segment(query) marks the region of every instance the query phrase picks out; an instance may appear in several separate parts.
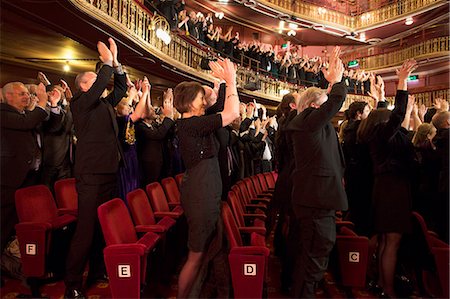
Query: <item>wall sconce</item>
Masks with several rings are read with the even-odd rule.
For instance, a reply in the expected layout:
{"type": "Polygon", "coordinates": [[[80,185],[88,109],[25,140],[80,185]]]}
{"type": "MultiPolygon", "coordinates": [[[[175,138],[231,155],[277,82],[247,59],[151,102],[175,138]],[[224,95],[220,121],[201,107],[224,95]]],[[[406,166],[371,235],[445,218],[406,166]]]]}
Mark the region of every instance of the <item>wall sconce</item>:
{"type": "Polygon", "coordinates": [[[405,25],[407,25],[408,26],[413,24],[413,18],[411,17],[407,17],[405,21],[405,25]]]}
{"type": "Polygon", "coordinates": [[[216,12],[215,15],[216,18],[221,19],[224,17],[224,13],[222,12],[216,12]]]}
{"type": "Polygon", "coordinates": [[[161,39],[167,46],[171,41],[170,30],[170,26],[166,19],[163,17],[156,14],[152,17],[151,24],[151,30],[155,31],[157,38],[161,39]]]}

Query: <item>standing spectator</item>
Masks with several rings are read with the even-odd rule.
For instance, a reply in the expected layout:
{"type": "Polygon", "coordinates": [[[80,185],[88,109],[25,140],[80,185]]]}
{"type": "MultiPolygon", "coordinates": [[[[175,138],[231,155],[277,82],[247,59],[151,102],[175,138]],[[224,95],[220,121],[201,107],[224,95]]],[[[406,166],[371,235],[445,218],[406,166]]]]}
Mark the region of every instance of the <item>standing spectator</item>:
{"type": "Polygon", "coordinates": [[[109,37],[109,49],[103,42],[98,42],[97,47],[103,65],[97,74],[92,72],[85,72],[78,75],[75,81],[75,85],[78,91],[73,97],[70,105],[73,116],[75,131],[78,140],[77,145],[75,167],[76,188],[78,195],[78,219],[75,233],[73,237],[67,259],[65,283],[66,285],[65,298],[85,298],[81,289],[84,269],[89,258],[89,272],[86,287],[105,277],[105,269],[103,258],[104,239],[98,222],[97,209],[101,204],[111,199],[116,195],[117,181],[116,175],[119,165],[119,161],[123,156],[118,137],[118,128],[113,107],[126,95],[127,87],[127,79],[117,58],[117,47],[113,39],[109,37]],[[101,96],[114,72],[114,89],[105,99],[101,96]]]}
{"type": "Polygon", "coordinates": [[[141,184],[143,188],[148,184],[162,179],[164,162],[164,144],[168,139],[168,135],[171,129],[174,125],[173,116],[174,118],[173,105],[173,96],[172,89],[169,88],[163,95],[163,114],[164,118],[161,124],[156,123],[157,116],[153,107],[148,107],[144,118],[136,124],[136,132],[138,156],[142,172],[141,184]]]}
{"type": "Polygon", "coordinates": [[[0,162],[1,172],[1,233],[1,253],[4,250],[9,240],[14,233],[14,227],[18,221],[15,204],[15,191],[19,188],[30,186],[37,183],[37,171],[39,168],[40,152],[35,131],[38,125],[48,117],[49,113],[45,110],[48,97],[45,90],[45,86],[41,83],[37,88],[36,93],[38,100],[36,108],[32,111],[25,110],[30,102],[30,94],[22,82],[11,82],[3,86],[2,90],[2,94],[4,101],[0,104],[1,144],[1,158],[0,162]]]}
{"type": "Polygon", "coordinates": [[[342,183],[344,167],[344,162],[336,132],[330,121],[340,109],[346,97],[347,87],[341,82],[344,68],[339,56],[340,48],[336,46],[330,59],[330,65],[325,77],[332,87],[329,97],[323,90],[315,88],[304,91],[300,104],[300,109],[306,108],[292,120],[288,127],[292,134],[295,168],[291,176],[293,181],[292,199],[292,206],[296,219],[299,231],[298,242],[298,251],[295,263],[294,282],[294,298],[313,298],[316,284],[321,280],[327,267],[329,255],[334,245],[336,236],[335,217],[336,210],[347,210],[347,200],[342,183]]]}
{"type": "Polygon", "coordinates": [[[205,109],[207,104],[204,98],[205,93],[203,87],[195,82],[183,82],[177,85],[174,92],[174,103],[177,110],[182,114],[182,118],[177,121],[177,127],[181,154],[186,167],[186,170],[181,187],[181,201],[188,223],[188,243],[189,251],[188,258],[179,275],[178,288],[178,298],[186,298],[191,292],[192,287],[198,276],[206,253],[209,249],[211,240],[215,237],[222,240],[222,236],[215,236],[220,223],[221,181],[219,165],[217,157],[218,147],[214,133],[218,128],[226,126],[239,116],[239,100],[236,87],[236,70],[234,65],[228,60],[217,62],[209,62],[215,76],[226,81],[226,98],[223,111],[219,113],[205,116],[205,109]]]}
{"type": "Polygon", "coordinates": [[[72,169],[70,157],[71,143],[73,132],[73,121],[71,112],[65,100],[64,89],[56,85],[51,85],[49,88],[49,99],[51,103],[50,111],[51,115],[56,114],[61,114],[61,120],[54,126],[48,122],[44,122],[42,126],[43,138],[43,163],[42,182],[52,190],[55,181],[66,178],[72,177],[72,169]]]}
{"type": "Polygon", "coordinates": [[[450,118],[450,113],[448,110],[448,102],[440,104],[445,106],[440,108],[444,111],[442,111],[435,114],[432,119],[433,124],[437,129],[437,134],[434,139],[434,143],[436,147],[436,151],[439,161],[438,201],[438,210],[436,216],[437,228],[437,232],[442,239],[448,243],[449,241],[449,140],[450,118]]]}
{"type": "Polygon", "coordinates": [[[417,65],[414,60],[407,60],[397,72],[399,80],[395,102],[395,107],[392,113],[386,109],[374,110],[367,119],[367,123],[359,134],[362,141],[368,144],[372,162],[374,178],[372,198],[374,217],[374,230],[378,235],[378,267],[379,271],[378,284],[383,290],[384,294],[391,297],[395,297],[394,286],[394,275],[397,262],[397,253],[403,233],[411,232],[411,206],[412,202],[411,189],[411,167],[414,161],[414,154],[413,147],[407,136],[408,132],[401,126],[406,113],[408,97],[407,88],[407,78],[417,65]]]}

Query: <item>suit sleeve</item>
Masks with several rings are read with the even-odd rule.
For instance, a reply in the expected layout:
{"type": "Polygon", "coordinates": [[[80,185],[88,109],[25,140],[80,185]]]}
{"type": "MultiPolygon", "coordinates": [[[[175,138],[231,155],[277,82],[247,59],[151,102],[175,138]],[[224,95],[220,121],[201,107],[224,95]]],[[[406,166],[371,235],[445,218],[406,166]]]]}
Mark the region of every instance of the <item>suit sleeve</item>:
{"type": "Polygon", "coordinates": [[[139,122],[136,127],[138,138],[148,139],[155,140],[161,140],[165,138],[167,134],[174,124],[174,121],[169,118],[165,118],[160,126],[157,128],[148,127],[145,123],[139,122]]]}
{"type": "Polygon", "coordinates": [[[33,111],[29,112],[24,115],[17,113],[2,113],[0,119],[1,123],[1,127],[9,129],[20,130],[27,131],[25,130],[30,130],[35,128],[43,121],[48,117],[48,113],[45,109],[35,108],[33,111]]]}
{"type": "Polygon", "coordinates": [[[205,114],[207,114],[208,115],[217,113],[223,111],[224,108],[225,98],[226,85],[227,84],[224,83],[220,84],[218,95],[216,103],[207,109],[205,114]]]}
{"type": "Polygon", "coordinates": [[[124,74],[114,74],[114,86],[113,91],[105,98],[114,108],[122,99],[122,98],[126,96],[127,91],[127,87],[126,83],[127,81],[125,72],[124,74]]]}
{"type": "Polygon", "coordinates": [[[334,84],[326,102],[320,106],[320,108],[314,110],[310,114],[304,121],[305,126],[312,131],[316,131],[322,128],[331,121],[331,120],[341,108],[346,98],[347,92],[347,88],[342,81],[341,83],[334,84]]]}
{"type": "Polygon", "coordinates": [[[403,121],[406,113],[406,109],[408,96],[408,92],[406,91],[398,90],[396,94],[395,101],[395,107],[392,112],[388,121],[384,126],[382,126],[379,133],[381,138],[384,140],[388,140],[395,135],[397,131],[401,128],[401,124],[403,121]]]}
{"type": "Polygon", "coordinates": [[[45,132],[54,133],[60,131],[63,127],[65,121],[65,117],[66,113],[65,113],[62,108],[59,114],[58,114],[51,112],[50,111],[50,116],[48,120],[47,120],[43,123],[45,132]]]}
{"type": "Polygon", "coordinates": [[[79,97],[75,95],[71,102],[71,107],[73,107],[74,111],[77,110],[80,112],[89,111],[95,106],[99,104],[99,99],[104,91],[107,87],[113,72],[113,68],[107,65],[103,65],[97,74],[97,78],[89,90],[86,92],[81,93],[79,97]]]}

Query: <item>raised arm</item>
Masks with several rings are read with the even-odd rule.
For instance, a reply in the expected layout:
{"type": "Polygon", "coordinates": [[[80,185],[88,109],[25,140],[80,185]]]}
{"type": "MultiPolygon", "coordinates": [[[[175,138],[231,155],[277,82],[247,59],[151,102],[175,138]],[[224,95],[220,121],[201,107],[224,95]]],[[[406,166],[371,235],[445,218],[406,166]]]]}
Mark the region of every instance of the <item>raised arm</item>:
{"type": "Polygon", "coordinates": [[[145,76],[144,79],[142,87],[142,95],[140,96],[138,104],[137,104],[135,109],[130,116],[131,120],[134,122],[136,122],[144,116],[146,107],[146,103],[147,95],[150,91],[151,87],[149,82],[147,78],[145,76]]]}
{"type": "Polygon", "coordinates": [[[222,127],[226,126],[229,124],[239,116],[239,98],[236,85],[236,66],[228,59],[223,60],[218,60],[217,62],[211,61],[209,64],[214,76],[221,80],[224,80],[226,84],[225,100],[224,109],[220,114],[222,115],[222,127]]]}

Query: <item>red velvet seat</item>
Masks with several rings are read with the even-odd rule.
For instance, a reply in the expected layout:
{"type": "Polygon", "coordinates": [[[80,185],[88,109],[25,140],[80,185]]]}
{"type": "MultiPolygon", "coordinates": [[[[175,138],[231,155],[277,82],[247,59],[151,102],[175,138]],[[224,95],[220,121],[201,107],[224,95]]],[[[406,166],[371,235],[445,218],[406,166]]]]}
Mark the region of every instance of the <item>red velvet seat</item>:
{"type": "Polygon", "coordinates": [[[264,175],[265,174],[257,174],[256,176],[258,180],[261,187],[263,193],[267,193],[272,194],[274,190],[269,188],[268,184],[264,175]]]}
{"type": "Polygon", "coordinates": [[[175,177],[175,179],[179,189],[181,189],[181,186],[184,175],[184,173],[179,173],[181,174],[177,174],[175,177]]]}
{"type": "Polygon", "coordinates": [[[165,192],[169,205],[180,205],[180,193],[179,188],[174,178],[170,177],[169,177],[162,179],[161,184],[165,192]]]}
{"type": "MultiPolygon", "coordinates": [[[[237,198],[241,201],[241,205],[243,208],[244,212],[253,212],[262,213],[264,214],[268,206],[264,203],[257,203],[255,204],[247,202],[251,201],[247,198],[245,198],[241,189],[242,188],[246,190],[246,188],[243,183],[242,181],[232,186],[231,190],[236,194],[237,198]]],[[[247,197],[249,197],[248,192],[247,193],[247,197]]]]}
{"type": "Polygon", "coordinates": [[[140,298],[140,292],[147,279],[147,260],[150,253],[155,249],[160,237],[156,234],[152,232],[146,232],[139,240],[127,208],[121,199],[116,198],[105,203],[98,207],[98,215],[104,237],[106,242],[106,246],[104,250],[104,256],[111,292],[113,298],[140,298]]]}
{"type": "MultiPolygon", "coordinates": [[[[252,195],[249,191],[247,187],[245,182],[242,180],[236,183],[236,184],[240,190],[240,191],[244,205],[248,207],[260,208],[265,210],[267,209],[267,205],[270,201],[266,198],[257,198],[256,195],[252,195]],[[254,205],[259,205],[257,206],[252,206],[254,205]]],[[[250,184],[252,184],[251,181],[250,184]]]]}
{"type": "Polygon", "coordinates": [[[265,245],[265,237],[254,232],[251,235],[249,247],[244,245],[241,236],[240,231],[228,204],[224,202],[222,206],[222,216],[224,223],[225,232],[230,245],[229,261],[231,272],[233,288],[235,298],[262,298],[263,292],[263,286],[267,272],[268,258],[270,251],[265,245]]]}
{"type": "Polygon", "coordinates": [[[272,174],[273,173],[267,172],[263,174],[266,180],[267,184],[269,188],[270,189],[274,189],[275,187],[275,180],[272,174]]]}
{"type": "Polygon", "coordinates": [[[267,218],[265,214],[257,213],[245,213],[242,207],[242,203],[240,201],[237,197],[234,191],[230,191],[228,194],[228,202],[232,209],[237,224],[240,231],[247,233],[255,232],[265,236],[266,235],[265,220],[267,218]]]}
{"type": "Polygon", "coordinates": [[[431,255],[433,264],[433,270],[429,269],[424,269],[422,272],[424,286],[427,292],[430,297],[449,298],[449,273],[450,269],[449,258],[450,248],[448,244],[439,239],[436,233],[428,230],[426,223],[422,216],[416,212],[412,212],[413,232],[416,235],[414,240],[417,242],[424,239],[425,244],[414,244],[416,248],[421,248],[419,247],[425,245],[426,256],[431,255]],[[438,271],[433,271],[435,269],[438,271]]]}
{"type": "Polygon", "coordinates": [[[171,209],[170,208],[167,199],[163,190],[161,186],[157,181],[146,186],[146,191],[152,207],[154,211],[155,217],[159,218],[167,216],[177,219],[181,217],[184,213],[183,209],[178,205],[171,209]]]}
{"type": "Polygon", "coordinates": [[[78,196],[76,188],[76,182],[75,178],[69,178],[67,179],[62,179],[55,182],[54,187],[56,203],[60,210],[73,215],[77,216],[78,204],[78,196]]]}
{"type": "Polygon", "coordinates": [[[365,287],[368,263],[369,241],[367,237],[359,236],[346,226],[340,228],[340,234],[337,235],[336,240],[336,245],[338,258],[339,271],[343,286],[352,287],[365,287]]]}
{"type": "Polygon", "coordinates": [[[137,232],[146,232],[165,233],[173,227],[177,223],[174,219],[167,216],[156,222],[154,214],[149,202],[148,198],[145,192],[141,189],[137,189],[132,191],[127,194],[127,201],[130,212],[137,232]]]}
{"type": "MultiPolygon", "coordinates": [[[[257,198],[261,201],[268,203],[270,202],[270,200],[269,195],[261,193],[258,193],[258,192],[255,187],[255,184],[251,178],[244,178],[243,180],[244,184],[246,187],[251,198],[257,198]]],[[[256,177],[253,178],[255,179],[257,184],[259,184],[259,183],[256,177]]]]}
{"type": "MultiPolygon", "coordinates": [[[[28,278],[41,278],[50,272],[63,272],[58,274],[63,274],[65,261],[70,241],[74,231],[76,217],[68,214],[63,214],[57,209],[54,198],[46,185],[37,185],[29,187],[18,189],[15,194],[15,202],[19,223],[15,226],[21,255],[22,269],[23,274],[28,278]]],[[[39,296],[39,289],[38,285],[32,284],[32,296],[39,296]]]]}

